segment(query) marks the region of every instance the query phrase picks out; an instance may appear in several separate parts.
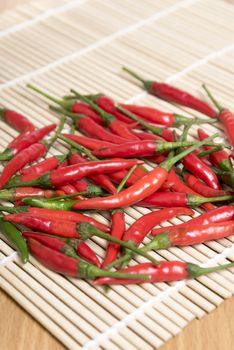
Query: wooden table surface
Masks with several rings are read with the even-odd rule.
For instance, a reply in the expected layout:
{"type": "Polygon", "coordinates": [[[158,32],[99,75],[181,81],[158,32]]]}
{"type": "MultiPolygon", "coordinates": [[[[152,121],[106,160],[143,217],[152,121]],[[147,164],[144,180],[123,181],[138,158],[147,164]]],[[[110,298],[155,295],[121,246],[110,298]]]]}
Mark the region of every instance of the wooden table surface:
{"type": "MultiPolygon", "coordinates": [[[[201,320],[196,320],[190,323],[179,335],[175,337],[160,349],[163,350],[221,350],[232,350],[234,345],[234,296],[231,299],[227,300],[213,312],[205,317],[201,320]]],[[[6,350],[23,350],[27,349],[34,350],[63,350],[66,348],[58,342],[52,335],[39,324],[27,313],[7,295],[0,290],[0,316],[1,322],[0,329],[1,349],[6,350]]],[[[29,2],[29,0],[0,0],[0,11],[11,8],[17,5],[29,2]]],[[[229,1],[234,3],[234,0],[229,1]]]]}

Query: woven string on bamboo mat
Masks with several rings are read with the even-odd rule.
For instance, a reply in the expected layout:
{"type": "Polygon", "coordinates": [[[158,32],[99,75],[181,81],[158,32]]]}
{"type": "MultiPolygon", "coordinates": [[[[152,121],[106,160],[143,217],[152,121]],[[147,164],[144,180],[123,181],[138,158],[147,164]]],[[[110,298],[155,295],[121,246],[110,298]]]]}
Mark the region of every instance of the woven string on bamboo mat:
{"type": "MultiPolygon", "coordinates": [[[[181,109],[148,95],[131,79],[121,72],[121,65],[128,66],[147,77],[170,82],[199,96],[201,92],[201,83],[205,81],[223,105],[234,109],[233,99],[234,47],[234,6],[227,2],[219,0],[143,0],[108,0],[45,0],[22,6],[14,11],[8,11],[0,16],[0,86],[1,104],[26,114],[38,127],[58,120],[58,116],[48,111],[47,102],[26,88],[26,83],[30,82],[52,94],[60,96],[68,93],[71,87],[85,93],[104,92],[118,101],[125,101],[155,106],[169,111],[185,113],[189,116],[202,116],[185,108],[181,109]]],[[[20,262],[17,254],[1,235],[0,248],[1,269],[0,286],[69,349],[106,349],[151,350],[159,347],[173,336],[177,334],[194,318],[200,318],[211,311],[234,293],[234,275],[231,269],[192,280],[173,283],[164,283],[124,286],[112,286],[106,294],[101,287],[94,287],[89,281],[66,278],[48,270],[30,256],[30,262],[23,266],[20,262]]],[[[183,248],[172,248],[151,254],[158,259],[191,261],[205,266],[234,261],[234,236],[220,240],[183,248]]],[[[125,210],[127,225],[151,210],[145,208],[133,207],[125,210]]],[[[13,129],[0,122],[1,137],[0,143],[3,149],[16,133],[13,129]]],[[[89,243],[102,259],[104,253],[105,241],[95,238],[89,243]]],[[[219,132],[222,140],[224,136],[221,124],[205,125],[204,129],[210,133],[219,132]]],[[[190,220],[186,215],[163,223],[164,227],[190,220]]],[[[59,154],[67,149],[57,142],[50,153],[59,154]]],[[[109,214],[94,214],[102,223],[109,223],[109,214]]],[[[195,138],[197,126],[190,129],[190,139],[195,138]]],[[[136,257],[136,262],[143,262],[144,258],[136,257]]]]}

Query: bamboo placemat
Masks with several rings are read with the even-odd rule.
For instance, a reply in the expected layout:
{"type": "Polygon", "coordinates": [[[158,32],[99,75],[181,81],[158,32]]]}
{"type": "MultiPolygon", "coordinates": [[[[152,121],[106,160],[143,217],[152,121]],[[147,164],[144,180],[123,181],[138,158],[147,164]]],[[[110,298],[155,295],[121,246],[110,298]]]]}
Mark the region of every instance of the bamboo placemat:
{"type": "MultiPolygon", "coordinates": [[[[234,6],[220,0],[168,0],[122,1],[88,0],[66,1],[45,0],[20,7],[15,11],[9,11],[0,16],[0,66],[0,83],[1,103],[28,115],[38,127],[58,119],[48,111],[47,102],[28,90],[25,85],[29,81],[53,94],[60,96],[67,93],[72,86],[85,93],[103,92],[118,100],[142,103],[177,112],[182,110],[146,94],[120,70],[123,64],[136,70],[144,76],[170,82],[199,95],[201,82],[206,81],[222,104],[233,109],[234,36],[234,6]]],[[[234,293],[234,274],[230,270],[201,277],[195,280],[175,283],[165,283],[125,286],[112,286],[106,295],[100,287],[94,287],[87,281],[65,278],[46,269],[33,258],[23,267],[15,251],[2,239],[0,243],[0,286],[55,336],[70,349],[129,349],[153,349],[158,348],[195,318],[200,318],[211,311],[234,293]]],[[[178,259],[208,265],[234,261],[234,237],[192,247],[174,248],[154,254],[159,259],[178,259]]],[[[0,143],[3,148],[17,133],[0,121],[1,135],[0,143]]],[[[149,211],[145,208],[126,209],[128,224],[149,211]]],[[[101,258],[106,244],[100,239],[93,239],[92,246],[101,258]]],[[[221,125],[204,125],[204,129],[209,132],[220,131],[220,138],[224,137],[221,125]]],[[[190,218],[185,216],[164,223],[163,226],[179,223],[190,218]]],[[[65,149],[57,143],[50,154],[55,154],[65,149]]],[[[101,222],[108,222],[108,216],[95,215],[101,222]]],[[[199,114],[183,108],[183,112],[193,116],[199,114]]],[[[196,126],[190,132],[191,137],[196,136],[196,126]]],[[[144,259],[137,258],[138,263],[144,259]]]]}

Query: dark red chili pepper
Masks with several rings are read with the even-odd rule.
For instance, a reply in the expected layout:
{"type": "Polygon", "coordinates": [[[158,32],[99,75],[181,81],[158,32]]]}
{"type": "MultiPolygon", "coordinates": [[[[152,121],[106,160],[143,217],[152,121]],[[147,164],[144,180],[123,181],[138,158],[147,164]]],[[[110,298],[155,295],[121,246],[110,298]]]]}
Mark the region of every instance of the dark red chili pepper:
{"type": "Polygon", "coordinates": [[[195,207],[199,206],[204,203],[215,202],[228,201],[232,201],[234,198],[234,196],[230,195],[217,196],[209,197],[204,197],[191,194],[175,192],[156,192],[151,195],[147,197],[142,201],[138,202],[137,205],[147,207],[195,207]]]}
{"type": "Polygon", "coordinates": [[[26,134],[17,141],[19,142],[15,142],[14,145],[8,146],[0,155],[0,160],[9,160],[11,159],[17,154],[21,151],[36,143],[42,139],[52,131],[56,128],[56,124],[52,124],[39,129],[37,129],[31,132],[26,134]]]}
{"type": "MultiPolygon", "coordinates": [[[[231,162],[229,158],[229,154],[224,150],[219,150],[219,151],[212,153],[209,156],[209,158],[213,165],[218,166],[221,170],[226,171],[233,171],[233,168],[231,162]]],[[[198,135],[200,140],[203,140],[209,136],[203,129],[198,129],[198,135]]],[[[213,148],[214,147],[208,146],[204,146],[205,149],[208,150],[213,148]]]]}
{"type": "Polygon", "coordinates": [[[83,136],[71,134],[61,134],[65,137],[88,149],[92,151],[93,150],[98,149],[104,147],[109,147],[113,146],[113,143],[108,142],[99,140],[92,138],[90,138],[83,136]]]}
{"type": "MultiPolygon", "coordinates": [[[[90,208],[103,209],[109,209],[125,207],[131,205],[140,201],[149,196],[160,188],[167,179],[169,171],[173,165],[185,156],[196,149],[202,146],[205,141],[201,141],[172,158],[171,158],[164,162],[159,166],[148,173],[142,178],[137,181],[130,187],[126,189],[115,195],[109,196],[104,198],[98,197],[94,199],[90,199],[77,203],[72,207],[75,209],[86,209],[90,208]]],[[[216,137],[216,135],[213,136],[216,137]]]]}
{"type": "MultiPolygon", "coordinates": [[[[107,190],[108,192],[112,193],[116,193],[116,189],[112,182],[111,181],[106,175],[102,174],[97,174],[89,177],[93,182],[107,190]]],[[[72,165],[77,164],[81,164],[85,162],[86,161],[87,163],[87,159],[83,158],[83,157],[76,153],[74,154],[72,154],[69,159],[69,163],[72,165]]]]}
{"type": "Polygon", "coordinates": [[[18,187],[20,188],[16,188],[9,190],[5,190],[5,189],[0,191],[0,199],[2,200],[6,200],[15,202],[16,201],[20,201],[24,198],[35,197],[39,197],[46,198],[46,199],[60,196],[64,195],[64,192],[59,190],[45,190],[40,188],[30,187],[18,187]]]}
{"type": "Polygon", "coordinates": [[[185,106],[198,111],[208,116],[213,118],[217,117],[217,113],[210,105],[196,97],[182,90],[168,84],[154,81],[150,81],[142,79],[142,78],[132,71],[124,67],[123,66],[123,70],[127,72],[135,78],[142,82],[144,88],[150,93],[160,98],[169,102],[176,103],[180,105],[185,106]]]}
{"type": "Polygon", "coordinates": [[[220,190],[216,190],[208,186],[202,182],[197,178],[191,174],[186,173],[184,176],[185,180],[187,183],[192,189],[200,194],[205,197],[210,197],[230,195],[231,193],[230,191],[220,190]]]}
{"type": "MultiPolygon", "coordinates": [[[[234,206],[221,206],[223,207],[216,208],[208,212],[202,214],[195,218],[181,224],[176,225],[167,227],[166,230],[170,231],[176,228],[187,227],[193,227],[198,226],[200,227],[206,225],[233,220],[234,218],[234,206]]],[[[154,229],[151,233],[152,235],[156,235],[160,233],[165,231],[165,227],[161,227],[163,228],[158,228],[154,229]]]]}
{"type": "Polygon", "coordinates": [[[34,130],[36,128],[35,127],[26,117],[19,113],[15,111],[11,110],[1,107],[0,110],[0,119],[2,120],[15,129],[21,133],[30,132],[34,130]]]}
{"type": "MultiPolygon", "coordinates": [[[[178,176],[175,172],[173,168],[172,168],[169,173],[167,180],[167,182],[169,185],[169,187],[172,191],[177,192],[185,193],[189,194],[198,195],[200,194],[196,192],[186,185],[178,176]]],[[[205,203],[201,205],[204,209],[209,210],[215,209],[214,208],[214,206],[210,203],[205,203]]],[[[166,183],[165,184],[166,186],[166,183]]]]}
{"type": "Polygon", "coordinates": [[[100,261],[94,251],[84,242],[79,242],[79,240],[76,246],[76,250],[77,254],[83,258],[85,260],[91,264],[92,264],[98,267],[101,267],[101,265],[100,261]]]}
{"type": "Polygon", "coordinates": [[[43,265],[52,270],[59,273],[74,277],[87,278],[92,278],[100,276],[112,276],[118,278],[124,277],[136,279],[137,278],[147,279],[147,276],[132,274],[127,274],[109,271],[102,270],[96,266],[83,261],[67,256],[44,245],[34,239],[30,238],[28,240],[28,244],[30,251],[35,258],[40,261],[43,265]]]}
{"type": "MultiPolygon", "coordinates": [[[[112,214],[112,216],[111,221],[112,219],[111,235],[116,238],[121,239],[125,231],[125,216],[123,211],[116,209],[112,214]]],[[[101,265],[103,269],[108,265],[115,261],[120,249],[120,248],[119,244],[109,243],[107,247],[105,257],[103,262],[102,265],[101,265]]]]}
{"type": "Polygon", "coordinates": [[[175,113],[164,112],[156,109],[152,107],[133,105],[124,104],[120,104],[121,107],[152,123],[161,124],[168,127],[176,127],[190,123],[191,125],[192,121],[194,124],[199,124],[208,122],[209,123],[214,122],[214,120],[211,120],[195,118],[192,119],[175,113]]]}
{"type": "Polygon", "coordinates": [[[9,162],[4,169],[0,177],[0,189],[3,188],[15,173],[20,170],[26,165],[31,163],[31,162],[35,161],[40,157],[44,156],[46,152],[46,147],[44,144],[36,143],[23,150],[19,153],[12,159],[9,162]]]}
{"type": "MultiPolygon", "coordinates": [[[[119,271],[130,273],[141,273],[150,277],[148,282],[154,283],[157,282],[165,282],[176,281],[185,279],[190,278],[196,278],[203,275],[214,272],[233,267],[234,263],[223,265],[219,265],[214,267],[204,268],[197,265],[191,263],[187,263],[179,261],[161,261],[160,265],[156,266],[150,263],[144,263],[129,267],[125,269],[119,271]]],[[[98,285],[106,284],[104,285],[115,284],[136,284],[144,283],[144,281],[140,280],[121,279],[104,277],[95,280],[93,284],[98,285]]]]}
{"type": "Polygon", "coordinates": [[[80,94],[73,90],[71,90],[76,96],[79,99],[86,103],[93,109],[98,113],[108,127],[113,133],[122,137],[128,140],[139,140],[138,137],[131,132],[126,124],[122,122],[113,115],[106,112],[95,104],[92,100],[80,94]]]}
{"type": "Polygon", "coordinates": [[[19,183],[10,183],[6,188],[29,186],[52,187],[59,187],[76,181],[94,174],[110,173],[120,169],[127,169],[131,168],[134,164],[142,164],[142,161],[136,160],[112,159],[114,160],[94,161],[86,162],[79,164],[72,165],[48,172],[35,180],[19,183]]]}
{"type": "MultiPolygon", "coordinates": [[[[204,83],[203,86],[203,87],[214,104],[217,108],[219,112],[219,113],[218,117],[223,126],[224,126],[225,132],[229,141],[232,146],[233,149],[234,145],[234,113],[232,112],[228,109],[221,106],[211,94],[210,92],[205,85],[204,83]]],[[[233,151],[232,149],[232,154],[234,154],[233,151]]]]}

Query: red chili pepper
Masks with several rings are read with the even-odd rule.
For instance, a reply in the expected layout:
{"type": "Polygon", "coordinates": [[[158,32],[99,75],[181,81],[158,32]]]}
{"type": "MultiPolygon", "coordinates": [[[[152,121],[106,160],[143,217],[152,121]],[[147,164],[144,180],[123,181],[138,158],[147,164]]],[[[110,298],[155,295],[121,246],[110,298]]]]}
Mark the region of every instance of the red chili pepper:
{"type": "MultiPolygon", "coordinates": [[[[125,269],[119,271],[119,272],[134,273],[140,273],[149,276],[149,282],[153,283],[158,282],[165,282],[176,281],[185,279],[190,278],[196,278],[203,275],[214,272],[233,267],[234,263],[207,268],[203,268],[197,265],[191,263],[187,263],[179,261],[162,261],[158,267],[150,263],[144,263],[129,267],[125,269]]],[[[104,277],[96,280],[94,282],[95,285],[99,285],[106,284],[104,285],[115,284],[136,284],[144,283],[144,281],[140,280],[121,279],[104,277]]]]}
{"type": "Polygon", "coordinates": [[[88,182],[84,180],[79,180],[81,181],[76,181],[73,185],[76,189],[77,192],[86,192],[86,197],[95,197],[99,196],[103,194],[103,192],[102,188],[94,184],[88,183],[88,182]]]}
{"type": "Polygon", "coordinates": [[[106,112],[95,104],[92,100],[80,94],[73,90],[71,90],[76,96],[79,99],[86,103],[93,109],[98,113],[108,127],[113,133],[122,137],[129,140],[138,140],[138,137],[132,133],[127,125],[119,120],[113,115],[106,112]]]}
{"type": "MultiPolygon", "coordinates": [[[[67,195],[73,194],[78,192],[77,191],[75,187],[71,184],[67,184],[62,186],[61,185],[60,190],[61,190],[67,195]]],[[[79,200],[84,199],[84,196],[82,195],[76,195],[78,196],[74,196],[73,199],[75,199],[79,200]]]]}
{"type": "MultiPolygon", "coordinates": [[[[203,86],[209,97],[217,108],[219,112],[218,118],[223,125],[225,130],[225,132],[229,141],[232,146],[233,149],[234,145],[234,113],[232,112],[228,109],[221,106],[212,95],[205,85],[204,83],[203,86]]],[[[232,149],[232,154],[234,154],[233,151],[232,149]]]]}
{"type": "Polygon", "coordinates": [[[123,70],[127,72],[141,82],[142,82],[144,88],[150,93],[164,100],[184,106],[185,106],[198,111],[208,116],[213,118],[217,117],[217,113],[210,105],[196,97],[182,90],[168,84],[154,81],[150,81],[142,79],[142,78],[132,71],[124,67],[123,66],[123,70]]]}
{"type": "Polygon", "coordinates": [[[147,276],[132,274],[128,274],[116,272],[102,270],[96,266],[90,264],[86,262],[67,256],[44,245],[32,238],[28,238],[28,244],[30,251],[35,257],[42,264],[53,271],[66,275],[73,277],[88,278],[92,278],[100,276],[112,276],[118,278],[125,278],[134,279],[138,278],[142,279],[147,280],[147,276]]]}
{"type": "MultiPolygon", "coordinates": [[[[121,239],[125,231],[125,217],[124,213],[120,210],[117,210],[113,212],[111,220],[112,220],[111,235],[116,238],[121,239]]],[[[119,245],[113,243],[109,243],[106,250],[106,254],[103,262],[101,266],[102,266],[103,270],[108,265],[112,263],[116,258],[118,254],[120,249],[119,245]]]]}
{"type": "MultiPolygon", "coordinates": [[[[228,171],[233,171],[233,168],[231,162],[229,158],[229,154],[224,150],[221,150],[210,154],[209,157],[209,158],[213,165],[218,166],[221,170],[228,171]]],[[[200,140],[203,140],[209,136],[203,129],[198,129],[198,135],[200,140]]],[[[214,147],[208,146],[204,146],[205,149],[208,150],[213,148],[214,147]]]]}
{"type": "Polygon", "coordinates": [[[8,146],[0,155],[0,160],[9,160],[11,159],[17,154],[21,151],[36,143],[42,139],[52,131],[56,128],[56,124],[52,124],[39,129],[37,129],[31,132],[26,134],[17,141],[19,142],[15,142],[14,145],[8,146]]]}
{"type": "Polygon", "coordinates": [[[156,192],[151,195],[147,197],[142,201],[138,202],[137,205],[147,207],[173,207],[171,206],[178,207],[195,207],[199,206],[204,203],[211,202],[217,202],[233,200],[234,196],[230,195],[217,196],[209,197],[204,197],[191,194],[175,192],[156,192]]]}
{"type": "Polygon", "coordinates": [[[113,172],[120,169],[127,169],[131,168],[134,164],[142,164],[142,161],[136,160],[112,159],[114,160],[94,161],[86,162],[79,164],[72,165],[55,170],[51,172],[45,174],[38,178],[38,179],[22,183],[17,183],[19,182],[8,184],[7,188],[27,186],[54,187],[59,187],[76,181],[94,174],[99,174],[113,172]]]}
{"type": "MultiPolygon", "coordinates": [[[[178,177],[173,168],[172,168],[169,173],[167,180],[167,183],[169,183],[169,187],[172,191],[177,192],[185,193],[189,194],[200,195],[189,187],[178,177]]],[[[215,208],[211,203],[205,203],[201,205],[203,206],[202,207],[207,210],[211,210],[215,208]]],[[[166,186],[166,183],[165,184],[166,186]]]]}
{"type": "Polygon", "coordinates": [[[230,191],[220,190],[216,190],[206,185],[197,178],[191,174],[187,174],[189,173],[185,174],[185,180],[187,183],[192,189],[200,194],[205,197],[212,197],[230,195],[231,193],[230,191]]]}
{"type": "Polygon", "coordinates": [[[93,120],[98,124],[103,124],[103,121],[101,117],[93,110],[86,104],[82,102],[79,101],[78,103],[77,101],[73,103],[73,104],[70,108],[71,112],[74,113],[81,114],[85,115],[89,117],[93,120]]]}
{"type": "MultiPolygon", "coordinates": [[[[195,218],[181,224],[176,225],[167,227],[166,230],[170,231],[176,228],[185,227],[194,227],[198,226],[200,227],[206,225],[233,220],[234,218],[234,206],[221,206],[223,207],[216,208],[208,212],[202,214],[195,218]]],[[[156,235],[160,233],[165,231],[165,227],[161,227],[163,228],[158,228],[154,229],[151,233],[152,235],[156,235]]]]}
{"type": "MultiPolygon", "coordinates": [[[[112,193],[116,193],[116,189],[115,187],[111,181],[106,175],[102,174],[97,174],[89,177],[93,182],[107,190],[108,192],[112,193]]],[[[87,160],[78,154],[76,153],[77,154],[72,154],[69,160],[69,162],[71,165],[78,164],[76,163],[80,164],[84,163],[86,161],[87,163],[87,160]]]]}
{"type": "Polygon", "coordinates": [[[45,190],[40,188],[30,187],[20,187],[13,189],[9,190],[5,190],[5,189],[0,191],[0,199],[4,200],[13,201],[13,202],[17,201],[21,201],[23,198],[38,197],[46,198],[47,199],[64,195],[64,192],[59,190],[45,190]]]}
{"type": "MultiPolygon", "coordinates": [[[[92,199],[85,200],[75,204],[73,207],[75,209],[86,209],[90,208],[94,209],[107,209],[120,208],[128,206],[138,202],[149,196],[160,188],[167,179],[169,171],[173,165],[185,156],[194,150],[202,146],[205,141],[201,141],[172,158],[167,160],[155,169],[146,174],[145,176],[137,181],[130,187],[126,189],[115,195],[110,196],[103,198],[99,197],[92,199]]],[[[213,136],[216,137],[216,135],[213,136]]]]}
{"type": "MultiPolygon", "coordinates": [[[[132,185],[138,180],[148,173],[147,169],[142,166],[137,166],[137,167],[133,172],[127,181],[126,180],[125,186],[130,186],[132,185]]],[[[127,171],[126,170],[122,170],[114,173],[109,174],[109,177],[115,182],[119,184],[125,177],[127,175],[127,171]]]]}
{"type": "Polygon", "coordinates": [[[100,267],[101,265],[101,264],[97,256],[91,248],[84,242],[79,242],[77,245],[76,250],[78,255],[79,255],[85,260],[91,264],[96,265],[94,266],[100,267]]]}
{"type": "Polygon", "coordinates": [[[44,156],[46,152],[46,146],[42,144],[38,143],[36,143],[23,150],[19,153],[12,159],[9,162],[4,169],[0,177],[0,188],[3,188],[15,173],[20,170],[26,165],[36,160],[40,157],[44,156]]]}
{"type": "MultiPolygon", "coordinates": [[[[135,132],[135,133],[139,138],[141,140],[155,140],[164,141],[164,139],[160,136],[150,133],[146,132],[135,132]]],[[[174,141],[174,139],[169,140],[172,141],[174,141]]]]}
{"type": "Polygon", "coordinates": [[[161,124],[168,127],[177,127],[182,125],[191,124],[192,121],[195,125],[196,124],[215,122],[212,120],[207,120],[196,118],[191,119],[185,116],[174,113],[164,112],[156,109],[152,107],[133,105],[124,104],[120,104],[120,106],[129,111],[146,120],[150,122],[150,123],[161,124]]]}
{"type": "Polygon", "coordinates": [[[61,135],[77,143],[78,144],[83,146],[92,151],[93,150],[98,149],[104,147],[109,147],[113,146],[113,143],[108,142],[99,140],[92,138],[90,138],[83,136],[71,134],[63,134],[61,135]]]}
{"type": "Polygon", "coordinates": [[[0,107],[0,119],[2,120],[15,129],[21,133],[30,132],[34,130],[36,128],[35,127],[26,117],[19,113],[15,111],[0,107]]]}

